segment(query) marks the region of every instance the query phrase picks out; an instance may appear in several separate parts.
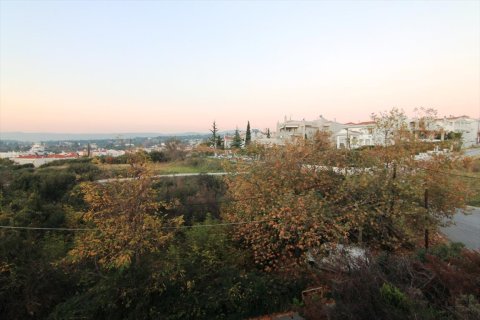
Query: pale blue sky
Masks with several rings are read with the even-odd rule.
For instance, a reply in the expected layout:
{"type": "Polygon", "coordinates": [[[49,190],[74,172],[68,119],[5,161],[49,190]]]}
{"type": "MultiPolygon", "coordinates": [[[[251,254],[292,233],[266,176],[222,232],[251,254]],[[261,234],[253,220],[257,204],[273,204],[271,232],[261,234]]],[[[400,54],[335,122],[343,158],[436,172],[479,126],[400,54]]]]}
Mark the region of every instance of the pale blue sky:
{"type": "Polygon", "coordinates": [[[335,2],[241,1],[180,2],[150,1],[1,1],[0,7],[0,131],[105,132],[149,131],[165,132],[206,131],[214,118],[222,129],[243,127],[249,119],[254,128],[272,127],[286,115],[296,118],[313,118],[321,114],[342,121],[368,120],[371,113],[397,106],[409,112],[419,106],[437,108],[440,114],[466,114],[478,117],[480,112],[480,1],[339,1],[335,2]]]}

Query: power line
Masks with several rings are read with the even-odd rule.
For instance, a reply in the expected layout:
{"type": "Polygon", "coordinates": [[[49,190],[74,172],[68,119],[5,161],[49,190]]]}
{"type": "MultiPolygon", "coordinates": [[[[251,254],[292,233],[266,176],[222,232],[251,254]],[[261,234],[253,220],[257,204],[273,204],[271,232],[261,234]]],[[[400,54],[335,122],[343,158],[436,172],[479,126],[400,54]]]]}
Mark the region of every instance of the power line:
{"type": "MultiPolygon", "coordinates": [[[[237,225],[252,224],[266,222],[271,222],[279,219],[264,219],[262,220],[255,220],[247,221],[231,222],[212,224],[185,225],[176,227],[161,227],[158,229],[168,229],[172,230],[187,229],[207,227],[213,227],[224,226],[237,225]]],[[[97,231],[100,229],[94,228],[65,228],[43,227],[12,226],[0,225],[0,229],[6,229],[29,230],[34,230],[57,231],[97,231]]],[[[267,195],[260,196],[238,199],[227,200],[233,202],[238,202],[263,198],[267,198],[267,195]]],[[[305,191],[313,188],[317,185],[313,185],[303,189],[305,191]]],[[[345,207],[347,209],[355,206],[356,204],[345,207]]],[[[221,202],[226,202],[225,200],[221,202]]]]}
{"type": "Polygon", "coordinates": [[[442,174],[450,175],[460,177],[468,178],[478,180],[480,180],[480,177],[471,176],[460,174],[455,173],[451,172],[448,172],[437,170],[425,168],[419,168],[419,169],[427,171],[434,172],[442,174]]]}
{"type": "MultiPolygon", "coordinates": [[[[209,224],[187,225],[175,227],[161,227],[158,229],[168,229],[172,230],[187,229],[207,227],[213,227],[234,225],[255,224],[255,223],[270,222],[278,220],[279,219],[265,219],[263,220],[242,221],[236,222],[230,222],[214,224],[209,224]]],[[[59,228],[51,227],[39,227],[17,226],[12,226],[0,225],[0,229],[32,230],[57,231],[98,231],[101,229],[95,228],[67,228],[57,227],[59,228]]],[[[237,199],[218,200],[213,203],[216,203],[241,202],[249,200],[255,200],[270,197],[270,195],[258,195],[260,196],[255,196],[237,199]]],[[[301,189],[301,191],[307,191],[312,189],[318,186],[318,184],[314,184],[301,189]]],[[[350,198],[354,203],[348,206],[342,209],[351,209],[357,205],[357,200],[350,198]]],[[[210,203],[194,203],[192,204],[185,204],[188,205],[204,205],[210,203]]]]}
{"type": "MultiPolygon", "coordinates": [[[[239,221],[240,222],[230,222],[214,224],[209,224],[187,225],[175,227],[161,227],[158,229],[168,229],[172,230],[187,229],[207,227],[213,227],[235,225],[251,224],[274,221],[278,219],[267,219],[265,220],[239,221]]],[[[40,227],[16,226],[12,226],[0,225],[0,229],[32,230],[57,231],[97,231],[100,229],[94,228],[84,228],[40,227]]],[[[212,203],[224,203],[241,202],[251,200],[255,200],[270,197],[270,195],[258,195],[260,196],[255,196],[237,199],[216,200],[212,203]]],[[[425,168],[417,168],[422,170],[462,177],[480,180],[480,177],[476,177],[458,174],[425,168]]],[[[184,206],[203,205],[213,204],[208,202],[200,202],[198,203],[191,203],[183,204],[184,206]]],[[[302,191],[307,191],[318,186],[319,185],[315,184],[302,189],[302,191]]],[[[356,200],[353,200],[355,204],[348,206],[344,209],[352,208],[356,205],[356,200]]]]}
{"type": "Polygon", "coordinates": [[[38,230],[44,230],[49,231],[47,230],[58,231],[94,231],[99,229],[85,228],[64,228],[58,227],[60,228],[50,227],[38,227],[18,226],[10,226],[0,225],[1,230],[2,229],[9,229],[38,230]]]}
{"type": "MultiPolygon", "coordinates": [[[[266,220],[261,220],[245,221],[225,223],[211,224],[203,224],[187,226],[169,227],[160,227],[160,229],[187,229],[191,228],[212,227],[234,225],[250,224],[275,221],[277,219],[268,219],[266,220]]],[[[29,230],[33,230],[56,231],[97,231],[100,229],[92,228],[65,228],[43,227],[14,226],[0,225],[0,229],[6,229],[29,230]]],[[[238,199],[219,200],[214,203],[239,202],[264,198],[268,197],[268,195],[260,195],[262,196],[257,196],[238,199]]],[[[313,185],[305,188],[302,190],[310,190],[318,185],[313,185]]],[[[186,205],[203,205],[208,203],[195,203],[186,205]]]]}
{"type": "MultiPolygon", "coordinates": [[[[173,227],[161,227],[157,229],[173,230],[190,229],[197,228],[226,226],[237,225],[253,224],[265,222],[269,222],[278,221],[278,217],[274,219],[253,220],[249,221],[229,222],[213,224],[206,224],[188,225],[173,227]]],[[[58,231],[98,231],[101,229],[95,228],[81,228],[43,227],[14,226],[0,225],[0,229],[30,230],[58,231]]],[[[253,198],[237,199],[237,201],[248,199],[248,200],[258,198],[260,197],[251,197],[253,198]]],[[[344,208],[344,209],[348,209],[353,207],[357,204],[353,204],[344,208]]]]}
{"type": "Polygon", "coordinates": [[[170,227],[161,227],[161,229],[190,229],[194,228],[211,227],[224,226],[235,225],[252,224],[266,222],[270,222],[278,220],[276,219],[263,219],[265,220],[260,220],[244,221],[227,223],[209,224],[200,224],[188,226],[170,227]]]}
{"type": "MultiPolygon", "coordinates": [[[[188,225],[181,226],[175,227],[161,227],[157,229],[171,229],[175,230],[180,229],[187,229],[207,227],[214,227],[234,225],[251,224],[266,222],[271,222],[277,219],[263,219],[265,220],[260,220],[244,221],[227,223],[209,224],[201,224],[188,226],[188,225]]],[[[95,228],[66,228],[44,227],[38,227],[16,226],[10,226],[0,225],[0,229],[6,229],[29,230],[34,230],[57,231],[98,231],[101,229],[95,228]]]]}

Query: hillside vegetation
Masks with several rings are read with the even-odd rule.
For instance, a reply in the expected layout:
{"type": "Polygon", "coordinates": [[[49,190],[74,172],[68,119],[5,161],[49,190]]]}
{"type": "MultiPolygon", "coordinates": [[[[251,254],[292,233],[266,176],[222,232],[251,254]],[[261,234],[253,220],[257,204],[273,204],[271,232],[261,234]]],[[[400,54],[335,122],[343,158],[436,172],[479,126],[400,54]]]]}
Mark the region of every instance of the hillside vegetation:
{"type": "Polygon", "coordinates": [[[426,144],[394,125],[398,114],[392,112],[383,119],[388,145],[359,150],[334,149],[327,133],[321,133],[313,140],[303,140],[284,146],[265,148],[253,145],[236,153],[242,157],[222,163],[199,154],[154,161],[153,157],[143,153],[130,154],[121,164],[105,159],[83,159],[53,163],[37,169],[0,160],[0,318],[5,319],[244,319],[285,311],[296,311],[308,319],[478,319],[480,315],[480,253],[440,240],[436,234],[438,225],[479,196],[475,184],[461,175],[477,176],[478,159],[471,161],[455,154],[438,154],[423,162],[413,158],[426,144]],[[155,179],[154,174],[184,172],[229,171],[227,177],[199,176],[155,179]],[[95,181],[107,177],[132,177],[101,184],[95,181]]]}

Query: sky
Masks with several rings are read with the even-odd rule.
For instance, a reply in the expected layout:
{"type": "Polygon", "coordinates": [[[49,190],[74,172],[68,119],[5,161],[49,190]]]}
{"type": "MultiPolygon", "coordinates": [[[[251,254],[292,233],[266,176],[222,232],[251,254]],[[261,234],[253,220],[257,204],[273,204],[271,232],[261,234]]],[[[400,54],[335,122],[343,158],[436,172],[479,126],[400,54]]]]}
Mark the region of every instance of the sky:
{"type": "Polygon", "coordinates": [[[0,0],[0,131],[88,133],[137,132],[207,132],[215,120],[220,130],[243,129],[249,120],[253,128],[275,130],[276,123],[285,118],[314,120],[320,116],[341,122],[369,120],[371,114],[397,107],[410,114],[415,107],[435,108],[439,115],[467,115],[478,118],[480,114],[480,1],[174,1],[18,1],[0,0]]]}

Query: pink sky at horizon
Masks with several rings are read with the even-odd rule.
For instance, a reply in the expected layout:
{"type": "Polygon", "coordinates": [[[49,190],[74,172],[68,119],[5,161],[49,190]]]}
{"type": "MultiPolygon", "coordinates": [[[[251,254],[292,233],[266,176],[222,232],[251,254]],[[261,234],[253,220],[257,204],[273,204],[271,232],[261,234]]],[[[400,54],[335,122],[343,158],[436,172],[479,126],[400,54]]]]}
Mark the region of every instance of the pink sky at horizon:
{"type": "Polygon", "coordinates": [[[253,128],[275,130],[276,123],[285,118],[312,120],[320,116],[343,123],[371,120],[369,115],[397,107],[412,117],[415,107],[436,108],[439,117],[466,115],[480,119],[480,2],[471,1],[351,2],[181,2],[102,2],[13,2],[0,2],[0,132],[105,133],[140,132],[174,133],[187,132],[208,132],[214,119],[220,130],[245,129],[248,120],[253,128]]]}

